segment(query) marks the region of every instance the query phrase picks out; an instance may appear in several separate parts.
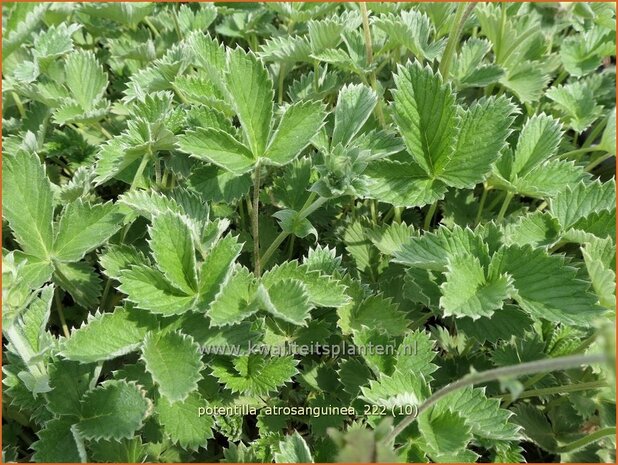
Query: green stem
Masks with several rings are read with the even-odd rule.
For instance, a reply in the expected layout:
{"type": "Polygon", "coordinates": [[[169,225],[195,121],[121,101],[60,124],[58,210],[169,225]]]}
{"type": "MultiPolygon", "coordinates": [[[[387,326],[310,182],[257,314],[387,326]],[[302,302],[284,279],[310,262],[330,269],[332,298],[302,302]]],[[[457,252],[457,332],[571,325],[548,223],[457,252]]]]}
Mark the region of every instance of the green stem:
{"type": "MultiPolygon", "coordinates": [[[[304,206],[300,210],[298,215],[301,220],[305,218],[311,214],[326,202],[327,198],[320,197],[312,203],[308,203],[315,198],[316,194],[312,192],[304,206]]],[[[274,253],[285,239],[289,236],[289,232],[282,231],[275,239],[266,251],[261,258],[262,267],[264,267],[272,257],[274,253]]]]}
{"type": "Polygon", "coordinates": [[[160,37],[160,34],[156,27],[153,24],[148,17],[145,17],[144,20],[145,24],[149,27],[155,36],[156,37],[160,37]]]}
{"type": "Polygon", "coordinates": [[[587,164],[584,169],[588,172],[590,171],[603,162],[608,159],[614,156],[614,155],[610,153],[606,153],[606,154],[601,156],[587,164]]]}
{"type": "Polygon", "coordinates": [[[564,453],[573,452],[582,448],[599,440],[609,436],[615,436],[616,432],[616,427],[607,427],[598,430],[590,434],[572,442],[565,445],[559,447],[557,450],[558,453],[564,453]]]}
{"type": "Polygon", "coordinates": [[[459,41],[465,22],[475,6],[475,2],[469,3],[463,3],[463,2],[458,5],[445,50],[440,63],[439,70],[444,80],[448,80],[450,67],[454,53],[459,41]]]}
{"type": "Polygon", "coordinates": [[[283,101],[284,83],[285,76],[286,72],[286,67],[284,63],[281,63],[279,71],[278,80],[278,105],[282,105],[283,101]]]}
{"type": "Polygon", "coordinates": [[[18,111],[22,119],[26,118],[26,112],[22,102],[19,96],[16,92],[11,92],[11,94],[16,105],[18,109],[18,111]]]}
{"type": "MultiPolygon", "coordinates": [[[[519,399],[533,397],[538,397],[550,395],[598,389],[603,388],[608,386],[605,381],[591,381],[593,382],[588,382],[565,385],[555,386],[547,388],[529,390],[521,392],[516,398],[519,399]]],[[[511,402],[514,400],[512,394],[505,394],[497,397],[501,398],[505,401],[511,402]]]]}
{"type": "MultiPolygon", "coordinates": [[[[365,2],[360,2],[359,4],[362,17],[364,38],[367,61],[368,65],[371,66],[373,62],[373,53],[371,33],[369,22],[369,17],[367,7],[365,2]]],[[[386,124],[380,98],[379,97],[375,110],[376,116],[381,126],[385,127],[386,124]]],[[[375,70],[370,73],[370,84],[373,90],[378,94],[378,88],[377,83],[376,72],[375,70]]]]}
{"type": "Polygon", "coordinates": [[[130,190],[134,190],[136,187],[139,181],[142,177],[151,155],[151,151],[150,150],[144,154],[136,172],[133,180],[130,187],[130,190]]]}
{"type": "Polygon", "coordinates": [[[61,300],[59,296],[59,289],[54,293],[54,298],[60,321],[64,336],[69,339],[70,333],[65,317],[61,300]]]}
{"type": "Polygon", "coordinates": [[[259,228],[259,199],[261,175],[261,168],[258,161],[255,167],[254,174],[253,197],[252,220],[252,228],[254,251],[254,273],[258,278],[261,274],[260,247],[259,228]]]}
{"type": "Polygon", "coordinates": [[[504,218],[506,212],[510,203],[514,196],[514,192],[507,192],[503,202],[497,218],[497,222],[501,222],[504,218]]]}
{"type": "Polygon", "coordinates": [[[594,354],[592,355],[575,355],[546,359],[498,368],[469,374],[445,386],[436,392],[421,404],[414,415],[408,416],[399,423],[387,437],[385,442],[389,443],[393,441],[424,412],[451,393],[472,385],[485,383],[503,378],[517,377],[544,372],[549,372],[575,368],[585,365],[590,365],[606,362],[606,356],[602,354],[594,354]]]}
{"type": "Polygon", "coordinates": [[[424,229],[429,231],[433,217],[437,208],[438,200],[431,205],[426,214],[424,222],[424,229]]]}
{"type": "Polygon", "coordinates": [[[475,219],[475,225],[479,224],[481,219],[483,210],[488,194],[489,190],[488,190],[486,185],[483,185],[483,190],[475,219]]]}
{"type": "Polygon", "coordinates": [[[578,149],[563,153],[564,154],[559,155],[559,158],[563,159],[572,157],[580,155],[585,153],[599,151],[601,150],[596,145],[594,146],[583,147],[578,149]]]}
{"type": "Polygon", "coordinates": [[[609,119],[605,118],[598,122],[590,132],[584,143],[582,147],[585,148],[590,147],[596,138],[601,134],[607,123],[609,119]]]}
{"type": "Polygon", "coordinates": [[[315,59],[314,64],[314,91],[317,93],[319,89],[319,61],[315,59]]]}

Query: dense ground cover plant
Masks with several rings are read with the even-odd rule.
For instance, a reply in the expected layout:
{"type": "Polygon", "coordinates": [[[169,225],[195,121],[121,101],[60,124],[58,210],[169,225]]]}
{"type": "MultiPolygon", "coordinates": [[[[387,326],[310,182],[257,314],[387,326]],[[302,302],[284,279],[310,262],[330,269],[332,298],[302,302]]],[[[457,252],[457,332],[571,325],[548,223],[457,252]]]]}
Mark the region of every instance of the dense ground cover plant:
{"type": "Polygon", "coordinates": [[[611,3],[493,4],[301,4],[3,3],[3,411],[3,461],[95,462],[526,461],[615,461],[615,407],[614,339],[615,301],[615,8],[611,3]],[[356,412],[316,415],[306,409],[350,407],[356,412]],[[285,346],[318,349],[281,354],[273,350],[285,346]],[[211,409],[236,406],[240,411],[219,416],[211,409]],[[371,344],[391,352],[364,350],[371,344]],[[238,353],[216,353],[226,346],[238,353]]]}

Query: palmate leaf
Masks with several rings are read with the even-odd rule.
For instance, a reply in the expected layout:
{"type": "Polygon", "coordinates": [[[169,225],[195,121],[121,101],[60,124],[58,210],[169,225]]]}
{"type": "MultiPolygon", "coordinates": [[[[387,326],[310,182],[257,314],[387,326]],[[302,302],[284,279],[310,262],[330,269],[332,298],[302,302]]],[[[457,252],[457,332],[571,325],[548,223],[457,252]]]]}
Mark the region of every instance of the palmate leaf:
{"type": "Polygon", "coordinates": [[[188,153],[197,158],[206,160],[237,175],[241,175],[251,170],[255,162],[255,157],[247,147],[236,139],[231,135],[219,129],[205,128],[197,128],[199,129],[189,131],[178,137],[178,145],[181,150],[188,153]]]}
{"type": "Polygon", "coordinates": [[[80,453],[80,445],[72,429],[75,419],[66,416],[51,420],[45,424],[44,428],[38,431],[38,440],[32,444],[32,448],[35,452],[33,457],[37,462],[62,463],[77,463],[82,462],[85,457],[80,453]]]}
{"type": "Polygon", "coordinates": [[[391,300],[381,295],[373,295],[353,307],[348,318],[350,318],[346,325],[352,330],[359,331],[365,327],[368,328],[381,330],[390,335],[397,336],[402,335],[407,329],[409,323],[404,314],[396,303],[391,300]]]}
{"type": "Polygon", "coordinates": [[[312,308],[309,302],[309,298],[306,286],[301,281],[293,279],[287,279],[276,282],[268,288],[262,286],[258,286],[257,299],[261,308],[278,318],[293,324],[302,326],[306,326],[306,321],[312,308]]]}
{"type": "Polygon", "coordinates": [[[232,105],[239,119],[248,145],[254,158],[262,157],[265,152],[271,128],[271,122],[273,111],[273,99],[274,95],[272,81],[263,65],[252,52],[247,53],[240,48],[228,51],[227,58],[227,65],[224,79],[232,101],[232,105]]]}
{"type": "Polygon", "coordinates": [[[213,432],[214,420],[212,416],[198,414],[199,409],[208,405],[207,403],[198,392],[192,392],[185,400],[172,403],[165,397],[161,397],[157,402],[155,410],[157,420],[162,427],[164,434],[170,438],[172,442],[190,450],[196,450],[200,447],[206,447],[208,439],[213,438],[213,432]]]}
{"type": "Polygon", "coordinates": [[[540,164],[540,163],[553,157],[557,152],[562,134],[562,128],[558,120],[556,120],[544,114],[540,114],[528,119],[521,131],[518,140],[514,156],[513,169],[513,174],[516,175],[524,174],[540,164]]]}
{"type": "Polygon", "coordinates": [[[436,413],[449,411],[458,413],[465,421],[474,436],[492,440],[516,440],[520,438],[519,427],[508,419],[514,414],[507,410],[500,408],[500,401],[496,399],[488,399],[483,388],[473,388],[469,387],[451,393],[435,405],[434,409],[436,413]]]}
{"type": "Polygon", "coordinates": [[[208,309],[207,314],[211,321],[212,326],[225,326],[239,323],[243,320],[259,310],[255,296],[257,285],[255,278],[246,268],[237,266],[233,271],[228,281],[221,289],[208,309]]]}
{"type": "Polygon", "coordinates": [[[331,143],[332,146],[341,145],[346,146],[359,131],[370,116],[377,103],[378,98],[375,92],[367,86],[361,85],[347,85],[340,90],[334,116],[335,120],[331,143]]]}
{"type": "Polygon", "coordinates": [[[53,281],[60,287],[66,290],[77,304],[87,309],[97,306],[102,290],[101,279],[91,265],[85,262],[68,263],[56,262],[53,277],[53,281]]]}
{"type": "Polygon", "coordinates": [[[400,406],[418,406],[425,398],[429,397],[429,389],[423,377],[411,372],[402,372],[398,370],[391,376],[380,374],[379,379],[370,381],[369,386],[361,386],[362,398],[374,405],[384,406],[388,408],[400,406]]]}
{"type": "Polygon", "coordinates": [[[495,266],[495,272],[508,274],[512,279],[516,291],[513,297],[523,309],[535,317],[570,325],[587,327],[593,324],[595,318],[600,317],[603,313],[603,309],[596,304],[596,299],[589,291],[590,284],[580,279],[577,270],[562,256],[549,255],[541,249],[533,249],[529,246],[509,246],[501,249],[494,258],[495,266]]]}
{"type": "Polygon", "coordinates": [[[611,180],[602,184],[599,180],[592,183],[585,183],[581,182],[573,186],[567,185],[554,198],[550,199],[550,209],[552,213],[557,219],[564,231],[571,228],[579,221],[590,216],[593,213],[598,213],[604,210],[615,210],[616,206],[616,193],[615,180],[611,180]]]}
{"type": "Polygon", "coordinates": [[[60,347],[60,355],[69,360],[78,361],[82,363],[92,363],[115,358],[137,350],[143,342],[144,338],[149,331],[157,329],[158,325],[155,317],[145,312],[128,307],[118,307],[111,313],[98,313],[89,316],[88,321],[80,328],[72,331],[70,337],[62,340],[60,347]]]}
{"type": "Polygon", "coordinates": [[[615,310],[615,299],[616,275],[614,270],[615,256],[615,248],[612,239],[608,238],[604,239],[594,239],[581,248],[583,257],[592,283],[592,286],[599,299],[599,303],[606,308],[615,310]]]}
{"type": "Polygon", "coordinates": [[[397,88],[394,92],[394,118],[412,161],[407,163],[391,160],[383,160],[370,164],[366,173],[370,179],[369,190],[371,196],[398,206],[422,206],[443,198],[448,186],[469,188],[486,179],[505,145],[515,113],[515,106],[505,97],[481,99],[466,109],[455,105],[455,95],[449,86],[443,83],[442,78],[428,67],[423,68],[417,63],[400,68],[395,80],[397,88]]]}
{"type": "Polygon", "coordinates": [[[50,370],[50,386],[52,390],[46,394],[46,399],[48,403],[47,408],[57,415],[68,415],[79,416],[81,411],[81,403],[82,396],[89,390],[89,385],[93,370],[93,365],[86,365],[70,361],[62,360],[54,363],[50,370]]]}
{"type": "Polygon", "coordinates": [[[281,281],[291,279],[298,280],[305,286],[309,301],[312,305],[323,307],[338,307],[347,303],[350,300],[346,293],[346,287],[338,280],[327,275],[323,274],[318,271],[310,271],[306,265],[300,264],[296,261],[290,261],[276,266],[265,272],[260,281],[268,288],[281,281]]]}
{"type": "Polygon", "coordinates": [[[439,75],[435,75],[429,67],[423,68],[416,61],[414,64],[399,68],[398,73],[395,77],[396,89],[394,93],[394,118],[411,157],[422,170],[429,176],[439,175],[453,153],[457,131],[455,97],[449,86],[443,83],[439,75]]]}
{"type": "Polygon", "coordinates": [[[321,103],[317,102],[306,101],[293,104],[287,107],[281,118],[280,122],[269,143],[263,156],[268,164],[279,166],[285,165],[295,159],[309,143],[311,138],[319,131],[323,123],[325,116],[325,108],[321,103]]]}
{"type": "Polygon", "coordinates": [[[507,340],[512,337],[522,338],[525,332],[532,328],[533,320],[529,315],[514,305],[506,304],[501,310],[496,312],[489,318],[482,317],[475,320],[471,318],[460,318],[456,320],[456,324],[458,331],[462,331],[467,337],[477,339],[480,343],[487,341],[493,343],[503,340],[507,340]]]}
{"type": "Polygon", "coordinates": [[[72,262],[80,260],[84,255],[102,244],[122,226],[122,216],[111,202],[103,204],[90,204],[79,199],[67,205],[61,216],[53,248],[53,255],[57,260],[72,262]]]}
{"type": "Polygon", "coordinates": [[[260,354],[252,354],[235,358],[232,362],[222,359],[213,360],[212,374],[232,392],[250,395],[266,395],[276,390],[291,380],[297,372],[296,366],[297,361],[288,356],[268,358],[260,354]]]}
{"type": "Polygon", "coordinates": [[[194,246],[190,228],[182,216],[171,212],[163,212],[155,217],[149,230],[150,239],[149,244],[158,267],[172,285],[186,294],[191,295],[197,293],[197,273],[194,246]]]}
{"type": "Polygon", "coordinates": [[[158,388],[159,393],[170,402],[184,401],[191,392],[196,390],[198,381],[202,378],[201,371],[204,366],[201,360],[200,347],[191,337],[176,331],[163,334],[151,332],[145,338],[142,349],[142,358],[146,365],[146,369],[151,375],[158,388]]]}
{"type": "Polygon", "coordinates": [[[129,269],[121,270],[119,278],[120,283],[119,290],[127,295],[127,300],[134,303],[137,307],[164,316],[169,316],[183,313],[195,307],[196,296],[191,295],[187,295],[179,291],[170,284],[162,273],[148,265],[131,265],[129,269]]]}
{"type": "Polygon", "coordinates": [[[406,335],[398,348],[395,360],[395,365],[396,369],[402,372],[408,372],[421,374],[428,381],[432,379],[432,375],[439,367],[432,362],[438,354],[434,347],[434,341],[431,340],[429,333],[418,330],[409,333],[406,335]]]}
{"type": "Polygon", "coordinates": [[[237,238],[230,235],[228,235],[215,243],[208,251],[200,268],[199,279],[199,301],[198,306],[207,305],[212,302],[228,280],[232,271],[232,265],[242,250],[242,244],[237,243],[237,238]]]}
{"type": "Polygon", "coordinates": [[[458,452],[465,448],[472,437],[470,426],[466,423],[464,418],[458,412],[449,410],[437,411],[433,409],[420,415],[418,419],[418,427],[423,439],[429,448],[428,455],[451,453],[458,452]]]}
{"type": "Polygon", "coordinates": [[[36,154],[21,151],[13,155],[4,155],[3,160],[3,181],[2,185],[3,197],[3,215],[8,221],[17,241],[25,252],[38,258],[48,258],[51,252],[53,241],[53,233],[52,229],[53,209],[51,183],[47,177],[45,169],[36,154]]]}
{"type": "Polygon", "coordinates": [[[102,97],[108,85],[107,76],[102,66],[98,63],[94,54],[90,51],[77,51],[67,56],[65,64],[66,85],[76,102],[84,112],[91,110],[98,102],[102,97]]]}
{"type": "Polygon", "coordinates": [[[82,400],[82,405],[80,419],[75,427],[82,438],[89,439],[112,439],[116,440],[132,437],[135,432],[141,428],[144,420],[150,413],[152,406],[150,401],[145,397],[145,393],[136,385],[125,381],[109,380],[104,382],[98,387],[86,393],[82,400]]]}
{"type": "Polygon", "coordinates": [[[494,275],[487,276],[478,258],[468,255],[458,255],[449,259],[445,276],[446,280],[441,286],[442,296],[440,300],[440,304],[444,311],[444,316],[469,317],[475,320],[481,317],[489,317],[497,310],[501,309],[505,300],[514,292],[510,278],[505,275],[498,276],[494,275]]]}
{"type": "Polygon", "coordinates": [[[314,463],[314,461],[308,446],[305,441],[296,430],[292,435],[287,436],[284,440],[279,443],[278,448],[279,451],[274,454],[275,463],[314,463]]]}

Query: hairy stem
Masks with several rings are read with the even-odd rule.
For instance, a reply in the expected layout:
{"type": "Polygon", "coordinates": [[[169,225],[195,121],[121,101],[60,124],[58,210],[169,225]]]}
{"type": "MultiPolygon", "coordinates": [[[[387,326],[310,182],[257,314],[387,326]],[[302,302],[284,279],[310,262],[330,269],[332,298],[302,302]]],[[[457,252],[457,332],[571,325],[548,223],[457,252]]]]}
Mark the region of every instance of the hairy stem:
{"type": "Polygon", "coordinates": [[[497,217],[497,222],[501,222],[504,218],[506,212],[510,203],[514,196],[514,192],[507,192],[497,217]]]}
{"type": "Polygon", "coordinates": [[[572,442],[562,446],[557,449],[557,452],[562,453],[566,453],[575,451],[580,449],[599,440],[609,436],[615,436],[616,432],[616,427],[607,427],[598,430],[590,434],[572,442]]]}
{"type": "Polygon", "coordinates": [[[259,226],[259,199],[261,176],[261,169],[258,162],[255,167],[254,174],[252,220],[252,228],[254,252],[254,273],[258,278],[261,274],[260,249],[259,226]]]}
{"type": "Polygon", "coordinates": [[[475,219],[475,225],[478,225],[480,222],[485,203],[488,195],[489,189],[488,190],[485,184],[483,187],[483,191],[481,196],[480,201],[475,219]]]}
{"type": "Polygon", "coordinates": [[[559,155],[559,158],[564,159],[572,157],[577,157],[577,156],[585,153],[599,151],[600,149],[595,145],[596,146],[592,146],[584,147],[564,153],[559,155]]]}
{"type": "MultiPolygon", "coordinates": [[[[373,53],[371,33],[369,22],[369,17],[367,7],[365,2],[360,2],[359,4],[362,17],[364,38],[367,62],[370,67],[373,62],[373,53]]],[[[379,97],[375,110],[376,117],[383,128],[386,124],[382,107],[381,97],[379,97]]],[[[375,70],[370,73],[370,83],[373,90],[378,94],[378,88],[376,74],[375,70]]]]}
{"type": "MultiPolygon", "coordinates": [[[[593,381],[591,382],[584,382],[580,383],[556,386],[546,388],[527,390],[520,393],[516,399],[545,396],[549,395],[583,391],[603,388],[609,385],[604,381],[593,381]]],[[[515,400],[511,394],[496,396],[509,403],[515,400]]]]}
{"type": "Polygon", "coordinates": [[[614,155],[610,153],[607,153],[597,158],[586,165],[585,170],[585,171],[589,172],[590,171],[603,162],[608,159],[614,156],[614,155]]]}
{"type": "MultiPolygon", "coordinates": [[[[320,197],[311,203],[310,202],[315,198],[316,194],[312,193],[305,204],[301,209],[298,214],[301,220],[305,218],[311,214],[326,202],[327,198],[320,197]]],[[[283,230],[271,244],[261,258],[261,265],[264,266],[268,263],[274,253],[285,239],[291,234],[283,230]]]]}
{"type": "Polygon", "coordinates": [[[65,317],[61,300],[59,294],[58,288],[54,294],[54,298],[62,329],[63,333],[66,338],[70,338],[70,333],[65,317]]]}
{"type": "Polygon", "coordinates": [[[429,230],[431,226],[432,221],[437,208],[438,201],[435,201],[430,207],[426,214],[424,222],[424,228],[425,230],[429,230]]]}
{"type": "Polygon", "coordinates": [[[440,63],[439,70],[445,82],[448,78],[450,67],[454,53],[459,41],[465,22],[475,6],[475,2],[469,3],[460,3],[457,8],[456,13],[449,36],[447,44],[440,63]]]}
{"type": "Polygon", "coordinates": [[[605,362],[607,358],[602,354],[596,354],[594,355],[574,355],[541,360],[503,367],[480,372],[472,373],[463,377],[458,380],[447,385],[433,394],[419,406],[415,415],[411,415],[403,419],[393,430],[386,439],[387,443],[395,440],[409,425],[413,423],[418,416],[430,408],[442,399],[451,393],[469,386],[497,380],[501,378],[516,377],[544,372],[557,371],[605,362]]]}

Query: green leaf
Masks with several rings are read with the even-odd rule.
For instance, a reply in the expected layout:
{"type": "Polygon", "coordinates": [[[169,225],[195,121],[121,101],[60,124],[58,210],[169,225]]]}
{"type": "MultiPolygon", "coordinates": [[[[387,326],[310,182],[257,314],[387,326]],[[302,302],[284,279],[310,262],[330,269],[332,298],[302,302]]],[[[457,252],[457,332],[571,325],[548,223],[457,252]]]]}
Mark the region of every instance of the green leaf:
{"type": "Polygon", "coordinates": [[[606,127],[603,133],[600,145],[606,152],[611,154],[616,155],[616,109],[614,106],[614,109],[610,111],[606,127]]]}
{"type": "Polygon", "coordinates": [[[602,115],[602,107],[598,105],[594,96],[594,92],[592,88],[584,82],[574,82],[566,85],[552,87],[547,91],[546,95],[549,99],[554,101],[556,105],[565,116],[564,119],[575,132],[580,133],[587,129],[591,125],[602,115]]]}
{"type": "Polygon", "coordinates": [[[449,257],[460,255],[475,255],[484,265],[488,259],[488,249],[481,236],[468,228],[464,229],[457,225],[452,230],[445,227],[440,227],[434,232],[427,232],[421,236],[414,236],[398,250],[394,254],[394,262],[409,266],[441,271],[447,266],[449,257]]]}
{"type": "Polygon", "coordinates": [[[263,286],[259,287],[257,293],[258,302],[262,308],[276,317],[293,324],[303,326],[307,325],[306,320],[309,316],[312,307],[309,303],[309,299],[306,287],[301,281],[293,279],[286,279],[275,283],[267,289],[263,286]]]}
{"type": "Polygon", "coordinates": [[[411,372],[406,372],[396,371],[391,377],[381,373],[378,379],[370,381],[369,386],[361,386],[362,398],[368,401],[370,404],[382,406],[389,408],[401,406],[418,406],[425,398],[429,397],[429,389],[423,377],[411,372]]]}
{"type": "Polygon", "coordinates": [[[550,159],[556,154],[562,135],[562,129],[559,121],[552,118],[544,114],[540,114],[528,119],[519,136],[516,150],[514,156],[513,170],[514,174],[525,174],[544,161],[550,159]]]}
{"type": "Polygon", "coordinates": [[[434,349],[434,343],[427,332],[418,330],[408,333],[404,338],[397,351],[395,366],[397,370],[404,372],[417,373],[421,375],[427,380],[432,379],[431,375],[439,368],[432,362],[438,353],[434,349]]]}
{"type": "Polygon", "coordinates": [[[300,155],[300,154],[309,144],[312,137],[321,129],[325,116],[325,109],[322,103],[309,101],[301,101],[287,107],[284,112],[277,128],[273,135],[263,156],[264,162],[276,166],[282,166],[289,163],[300,155]]]}
{"type": "Polygon", "coordinates": [[[314,463],[314,461],[308,446],[305,441],[296,430],[292,435],[286,436],[284,440],[279,443],[278,448],[279,451],[274,454],[275,463],[314,463]]]}
{"type": "Polygon", "coordinates": [[[107,87],[107,76],[103,68],[98,62],[93,52],[84,50],[80,50],[68,55],[65,64],[66,85],[75,100],[84,111],[88,111],[94,107],[102,97],[107,87]]]}
{"type": "Polygon", "coordinates": [[[611,310],[615,310],[615,301],[616,275],[614,270],[615,254],[615,248],[612,239],[608,238],[604,239],[595,239],[581,248],[583,257],[591,280],[593,289],[598,297],[600,305],[611,310]]]}
{"type": "Polygon", "coordinates": [[[148,265],[132,265],[129,269],[121,270],[119,278],[120,283],[119,290],[127,295],[127,300],[134,303],[137,307],[151,312],[165,316],[169,316],[183,313],[194,308],[196,296],[188,296],[179,291],[168,282],[162,273],[148,265]]]}
{"type": "Polygon", "coordinates": [[[112,439],[116,440],[132,437],[136,431],[141,428],[144,420],[150,413],[152,406],[139,387],[125,381],[109,380],[104,382],[98,387],[86,393],[82,400],[82,411],[80,419],[75,428],[84,439],[112,439]]]}
{"type": "Polygon", "coordinates": [[[237,140],[231,135],[218,129],[206,128],[198,128],[195,130],[189,130],[183,135],[178,136],[178,147],[183,151],[190,154],[195,157],[209,162],[239,176],[250,171],[255,164],[255,160],[254,156],[246,146],[237,140]]]}
{"type": "Polygon", "coordinates": [[[581,182],[573,186],[567,185],[553,198],[549,202],[551,212],[558,220],[563,229],[566,230],[572,227],[579,221],[589,216],[593,213],[598,213],[604,210],[615,210],[616,206],[616,193],[615,180],[611,180],[602,184],[599,180],[592,183],[586,183],[581,182]]]}
{"type": "Polygon", "coordinates": [[[55,283],[68,292],[76,303],[84,308],[89,309],[97,305],[102,291],[101,280],[92,266],[85,262],[69,263],[56,262],[53,278],[55,283]]]}
{"type": "Polygon", "coordinates": [[[460,120],[458,137],[453,156],[447,163],[439,178],[451,186],[459,188],[469,188],[485,180],[490,173],[492,164],[498,159],[506,144],[507,137],[511,132],[510,128],[516,108],[507,98],[503,97],[496,98],[482,98],[475,101],[468,109],[459,111],[460,120]]]}
{"type": "Polygon", "coordinates": [[[264,66],[252,52],[247,53],[241,47],[227,52],[227,65],[225,73],[225,83],[231,99],[233,108],[239,120],[248,145],[254,158],[258,158],[264,156],[271,128],[271,122],[273,110],[273,98],[274,94],[272,82],[264,66]]]}
{"type": "Polygon", "coordinates": [[[394,118],[411,157],[422,169],[429,176],[441,174],[448,161],[453,153],[457,131],[455,97],[449,86],[443,83],[441,77],[433,72],[429,67],[422,68],[417,61],[414,64],[399,68],[394,80],[397,88],[394,92],[394,118]]]}
{"type": "Polygon", "coordinates": [[[168,211],[159,214],[154,218],[149,231],[152,253],[159,269],[173,286],[188,295],[196,294],[197,290],[197,273],[194,246],[190,228],[183,216],[168,211]]]}
{"type": "Polygon", "coordinates": [[[493,343],[503,340],[507,340],[513,336],[521,338],[525,332],[531,328],[533,321],[531,317],[514,305],[506,304],[502,310],[496,312],[489,318],[482,317],[475,320],[471,318],[461,318],[457,319],[456,323],[458,330],[463,332],[468,337],[477,339],[481,343],[487,341],[493,343]]]}
{"type": "Polygon", "coordinates": [[[200,346],[190,337],[176,331],[163,334],[151,332],[146,336],[142,349],[142,358],[146,365],[146,369],[151,375],[158,388],[160,394],[171,402],[184,401],[190,393],[196,390],[198,381],[202,378],[201,371],[204,366],[201,360],[200,346]]]}
{"type": "Polygon", "coordinates": [[[64,358],[85,363],[90,363],[113,359],[137,350],[141,345],[147,333],[151,330],[157,329],[158,325],[154,317],[145,312],[127,307],[118,307],[111,313],[97,313],[89,315],[87,322],[78,329],[73,331],[69,338],[63,340],[60,349],[60,353],[64,358]]]}
{"type": "Polygon", "coordinates": [[[148,261],[146,258],[136,247],[124,245],[112,245],[107,247],[99,256],[99,263],[103,271],[109,278],[118,279],[122,270],[129,269],[131,264],[139,263],[147,265],[148,261]]]}
{"type": "Polygon", "coordinates": [[[518,404],[514,409],[515,416],[514,421],[523,427],[523,432],[527,438],[545,450],[551,452],[555,451],[558,445],[556,439],[555,434],[551,425],[543,413],[538,409],[531,405],[523,404],[518,404]]]}
{"type": "Polygon", "coordinates": [[[253,354],[235,358],[230,362],[222,359],[213,361],[212,374],[223,384],[234,393],[239,392],[248,395],[266,395],[276,390],[291,380],[297,372],[296,366],[297,362],[291,356],[268,358],[260,354],[253,354]]]}
{"type": "Polygon", "coordinates": [[[508,276],[500,275],[487,276],[478,258],[470,255],[459,255],[450,259],[447,268],[445,275],[446,280],[441,286],[443,296],[440,300],[440,306],[444,309],[444,316],[469,317],[475,320],[481,317],[489,317],[497,310],[501,309],[506,299],[510,297],[513,292],[512,284],[508,276]]]}
{"type": "Polygon", "coordinates": [[[280,228],[281,226],[282,231],[300,238],[304,238],[311,234],[313,234],[317,239],[317,231],[315,228],[307,218],[302,218],[298,211],[287,209],[276,212],[273,216],[278,220],[280,228]]]}
{"type": "Polygon", "coordinates": [[[545,212],[538,211],[519,217],[516,221],[505,226],[503,242],[507,245],[530,245],[534,247],[550,246],[557,241],[560,230],[560,226],[557,219],[545,212]]]}
{"type": "Polygon", "coordinates": [[[200,268],[199,283],[199,305],[207,305],[211,303],[224,285],[228,281],[232,271],[232,266],[242,249],[242,244],[237,243],[237,238],[229,235],[216,242],[209,250],[200,268]]]}
{"type": "Polygon", "coordinates": [[[224,326],[238,323],[254,313],[259,309],[255,301],[255,293],[257,289],[255,279],[251,273],[244,267],[237,267],[225,285],[207,310],[207,314],[210,319],[213,326],[224,326]]]}
{"type": "Polygon", "coordinates": [[[53,198],[50,181],[47,177],[45,169],[36,154],[21,151],[14,155],[4,155],[3,160],[3,172],[2,195],[3,217],[7,219],[17,241],[25,252],[36,257],[43,258],[48,258],[52,250],[53,238],[52,224],[53,216],[53,198]]]}
{"type": "Polygon", "coordinates": [[[368,187],[371,197],[398,207],[421,207],[435,202],[442,199],[447,191],[447,185],[438,179],[429,179],[425,170],[418,165],[407,163],[403,163],[393,160],[378,160],[368,166],[366,173],[370,179],[371,183],[368,187]]]}
{"type": "Polygon", "coordinates": [[[603,310],[596,304],[596,299],[589,291],[590,284],[581,280],[576,269],[562,256],[547,255],[543,250],[533,249],[529,246],[509,246],[501,249],[494,258],[496,273],[507,273],[512,279],[516,292],[513,297],[523,309],[533,316],[555,322],[576,326],[588,327],[593,324],[595,318],[602,316],[603,310]]]}
{"type": "Polygon", "coordinates": [[[305,287],[310,303],[316,306],[323,307],[339,307],[347,303],[350,300],[346,293],[346,287],[338,280],[327,275],[323,274],[318,271],[310,271],[306,265],[300,264],[296,261],[290,261],[273,267],[262,276],[261,282],[268,288],[283,280],[292,279],[300,281],[305,287]]]}
{"type": "Polygon", "coordinates": [[[60,219],[53,249],[53,257],[61,261],[75,262],[82,259],[84,255],[102,244],[122,227],[122,216],[117,210],[116,206],[110,202],[103,204],[90,204],[79,199],[66,206],[60,219]]]}
{"type": "Polygon", "coordinates": [[[520,436],[519,432],[520,428],[509,420],[513,413],[500,407],[500,401],[496,399],[490,399],[486,397],[484,388],[473,388],[469,387],[451,393],[437,403],[434,408],[436,413],[448,411],[455,412],[465,420],[466,424],[470,426],[472,434],[476,437],[492,440],[518,440],[520,436]]]}
{"type": "Polygon", "coordinates": [[[50,386],[52,390],[46,394],[47,408],[57,415],[68,415],[79,416],[81,412],[81,406],[80,402],[83,396],[89,389],[89,385],[93,370],[93,365],[84,365],[76,362],[66,361],[58,361],[51,365],[50,374],[50,386]]]}
{"type": "Polygon", "coordinates": [[[162,427],[164,434],[171,439],[174,444],[178,444],[182,447],[192,450],[196,450],[200,447],[206,447],[208,439],[213,438],[213,433],[212,429],[215,423],[212,416],[204,415],[198,413],[200,408],[204,408],[209,405],[198,392],[193,392],[183,401],[171,403],[167,398],[163,397],[157,401],[156,410],[157,420],[162,427]]]}
{"type": "Polygon", "coordinates": [[[450,453],[457,452],[465,448],[472,437],[470,428],[462,417],[456,412],[449,410],[438,412],[431,410],[420,415],[418,419],[418,427],[423,439],[432,453],[450,453]]]}
{"type": "Polygon", "coordinates": [[[354,307],[351,313],[349,325],[352,330],[360,330],[364,327],[373,329],[376,328],[394,336],[402,335],[407,329],[409,323],[397,304],[381,295],[373,295],[354,307]]]}
{"type": "Polygon", "coordinates": [[[373,90],[366,86],[360,85],[346,85],[339,91],[337,104],[334,117],[335,119],[333,132],[331,142],[332,147],[340,144],[344,146],[348,145],[357,134],[370,116],[377,103],[378,99],[376,94],[373,90]]]}
{"type": "Polygon", "coordinates": [[[76,419],[69,417],[65,417],[49,420],[42,429],[37,432],[38,440],[32,444],[32,448],[35,452],[33,458],[38,462],[59,463],[79,463],[83,461],[75,435],[72,426],[76,419]]]}

